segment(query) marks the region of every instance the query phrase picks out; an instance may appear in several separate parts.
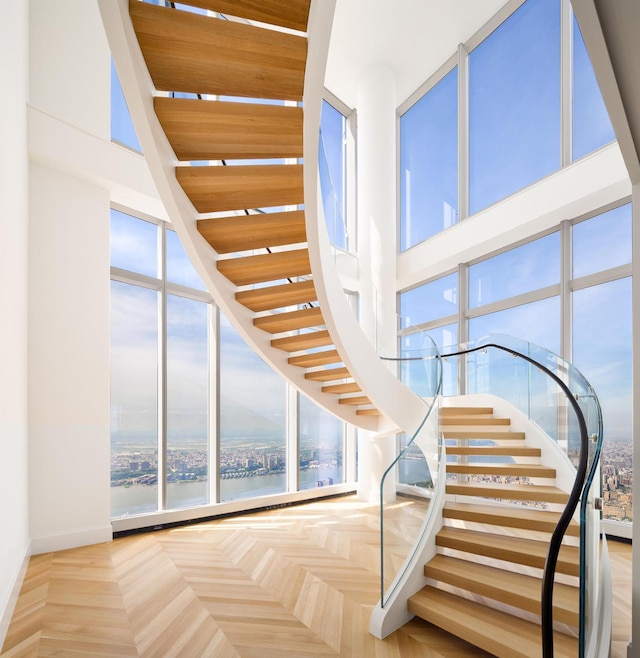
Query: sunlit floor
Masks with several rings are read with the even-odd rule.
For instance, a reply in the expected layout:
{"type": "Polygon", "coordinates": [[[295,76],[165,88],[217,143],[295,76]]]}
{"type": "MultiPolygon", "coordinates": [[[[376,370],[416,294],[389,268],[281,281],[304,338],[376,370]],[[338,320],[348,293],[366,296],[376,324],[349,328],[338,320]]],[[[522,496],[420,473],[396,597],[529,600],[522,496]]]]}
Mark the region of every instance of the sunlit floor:
{"type": "MultiPolygon", "coordinates": [[[[356,656],[365,658],[466,657],[488,655],[417,619],[381,642],[368,633],[370,612],[378,599],[380,587],[378,509],[351,496],[118,539],[110,543],[32,557],[1,656],[185,656],[284,657],[356,656]]],[[[612,542],[610,548],[614,572],[614,631],[612,656],[624,658],[630,632],[631,546],[612,542]]],[[[391,563],[397,563],[406,552],[424,511],[423,503],[402,498],[387,510],[385,531],[391,563]]]]}

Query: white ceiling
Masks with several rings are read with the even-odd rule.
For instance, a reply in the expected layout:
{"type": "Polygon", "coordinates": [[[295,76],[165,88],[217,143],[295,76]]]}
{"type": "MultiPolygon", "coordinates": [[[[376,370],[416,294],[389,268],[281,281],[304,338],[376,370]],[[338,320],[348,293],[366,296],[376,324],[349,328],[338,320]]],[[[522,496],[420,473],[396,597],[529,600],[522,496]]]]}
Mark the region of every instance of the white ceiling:
{"type": "Polygon", "coordinates": [[[456,51],[458,44],[466,42],[472,35],[506,4],[508,0],[337,0],[326,74],[326,87],[350,107],[355,107],[359,76],[373,64],[386,64],[393,70],[396,80],[396,105],[400,104],[456,51]]]}

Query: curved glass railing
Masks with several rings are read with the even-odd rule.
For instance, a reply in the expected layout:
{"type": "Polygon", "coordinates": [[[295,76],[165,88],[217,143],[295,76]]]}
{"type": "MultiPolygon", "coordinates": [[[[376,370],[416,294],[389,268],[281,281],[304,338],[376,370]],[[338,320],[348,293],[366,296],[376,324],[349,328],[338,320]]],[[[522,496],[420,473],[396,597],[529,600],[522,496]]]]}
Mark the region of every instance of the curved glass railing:
{"type": "Polygon", "coordinates": [[[439,481],[440,466],[443,456],[443,448],[439,432],[439,404],[442,381],[442,365],[437,346],[429,336],[424,335],[423,347],[401,352],[398,357],[382,357],[386,360],[397,362],[401,368],[400,377],[425,401],[425,415],[418,428],[411,437],[401,437],[400,450],[382,476],[380,486],[380,570],[381,607],[384,608],[400,581],[427,526],[429,501],[444,482],[439,481]],[[404,481],[406,489],[404,493],[416,499],[411,502],[419,508],[427,507],[427,514],[416,513],[413,523],[399,525],[395,518],[401,505],[395,498],[397,481],[404,481]]]}
{"type": "Polygon", "coordinates": [[[598,544],[600,515],[597,502],[600,497],[599,461],[603,435],[602,413],[597,395],[585,377],[571,364],[559,356],[537,345],[507,335],[491,335],[475,342],[442,349],[441,358],[462,358],[468,393],[490,393],[511,402],[544,430],[566,454],[576,469],[576,478],[567,504],[551,540],[543,578],[542,595],[542,629],[543,657],[553,656],[553,585],[558,554],[566,530],[580,503],[580,613],[579,636],[580,658],[584,656],[592,632],[596,631],[594,618],[596,607],[598,575],[598,544]]]}

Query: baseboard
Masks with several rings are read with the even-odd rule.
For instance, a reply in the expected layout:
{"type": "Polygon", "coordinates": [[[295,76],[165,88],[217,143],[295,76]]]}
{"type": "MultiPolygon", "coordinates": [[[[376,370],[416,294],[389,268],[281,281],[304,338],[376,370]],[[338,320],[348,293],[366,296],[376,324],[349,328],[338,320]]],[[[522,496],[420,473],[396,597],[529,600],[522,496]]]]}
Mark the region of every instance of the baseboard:
{"type": "Polygon", "coordinates": [[[113,537],[113,530],[111,524],[82,529],[71,532],[58,533],[51,535],[31,538],[31,554],[35,555],[44,553],[57,551],[111,541],[113,537]]]}
{"type": "Polygon", "coordinates": [[[17,571],[11,591],[0,612],[0,652],[4,643],[9,626],[20,592],[28,566],[31,553],[31,548],[30,543],[27,543],[26,550],[20,565],[17,571]]]}

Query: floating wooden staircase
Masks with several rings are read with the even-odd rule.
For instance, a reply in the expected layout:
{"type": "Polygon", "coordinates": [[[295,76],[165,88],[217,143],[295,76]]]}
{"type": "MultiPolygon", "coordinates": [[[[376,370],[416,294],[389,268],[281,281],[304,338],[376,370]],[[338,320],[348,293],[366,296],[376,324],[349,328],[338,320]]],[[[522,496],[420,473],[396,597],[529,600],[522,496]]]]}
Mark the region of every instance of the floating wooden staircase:
{"type": "Polygon", "coordinates": [[[208,11],[207,15],[131,0],[128,12],[154,87],[154,111],[175,155],[175,178],[198,213],[198,230],[214,251],[218,271],[233,285],[236,301],[250,311],[253,330],[269,334],[269,347],[287,353],[286,367],[304,370],[303,382],[317,382],[318,397],[331,397],[338,412],[349,413],[351,421],[380,414],[353,378],[325,322],[314,283],[307,242],[304,206],[303,155],[303,96],[307,50],[306,32],[311,0],[187,0],[181,4],[208,11]]]}
{"type": "MultiPolygon", "coordinates": [[[[436,536],[437,553],[424,567],[424,573],[431,583],[409,599],[408,606],[410,612],[497,656],[507,658],[531,658],[542,655],[540,622],[541,578],[547,555],[550,534],[555,528],[561,513],[554,507],[567,501],[567,494],[555,486],[556,469],[540,463],[541,449],[525,445],[525,433],[511,431],[509,418],[494,418],[491,407],[442,407],[441,412],[441,430],[447,442],[447,501],[443,509],[444,525],[436,536]]],[[[575,539],[579,533],[578,525],[571,522],[559,556],[557,581],[554,586],[555,656],[576,657],[577,651],[579,549],[575,539]]]]}

